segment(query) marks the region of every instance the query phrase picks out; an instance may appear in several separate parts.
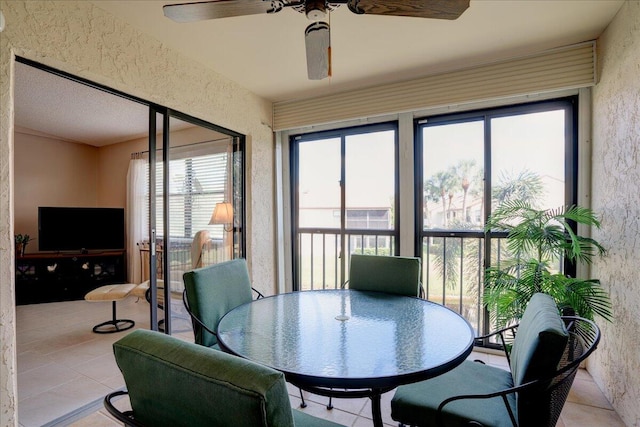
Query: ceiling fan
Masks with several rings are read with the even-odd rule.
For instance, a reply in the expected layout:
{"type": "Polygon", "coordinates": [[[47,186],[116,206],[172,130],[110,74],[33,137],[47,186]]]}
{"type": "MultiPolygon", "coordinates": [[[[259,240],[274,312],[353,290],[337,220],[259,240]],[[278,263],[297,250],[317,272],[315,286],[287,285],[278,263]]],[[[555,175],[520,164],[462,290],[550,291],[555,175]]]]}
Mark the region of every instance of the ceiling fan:
{"type": "Polygon", "coordinates": [[[345,3],[349,10],[356,14],[385,15],[454,20],[458,18],[469,6],[469,0],[211,0],[198,2],[165,5],[163,9],[164,15],[174,21],[184,23],[212,19],[266,13],[276,13],[288,7],[305,14],[308,19],[315,21],[306,28],[305,36],[308,76],[310,80],[320,80],[331,75],[331,52],[329,23],[322,21],[329,13],[345,3]]]}

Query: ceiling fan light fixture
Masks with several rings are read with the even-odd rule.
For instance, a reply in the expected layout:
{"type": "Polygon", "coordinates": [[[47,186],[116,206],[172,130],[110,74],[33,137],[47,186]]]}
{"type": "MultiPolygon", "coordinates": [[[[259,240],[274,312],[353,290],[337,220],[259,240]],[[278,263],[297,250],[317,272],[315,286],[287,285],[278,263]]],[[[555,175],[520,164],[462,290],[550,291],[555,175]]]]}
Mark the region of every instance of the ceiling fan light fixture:
{"type": "Polygon", "coordinates": [[[327,12],[326,4],[324,0],[307,0],[305,4],[305,12],[306,16],[309,20],[318,21],[326,18],[327,12]]]}

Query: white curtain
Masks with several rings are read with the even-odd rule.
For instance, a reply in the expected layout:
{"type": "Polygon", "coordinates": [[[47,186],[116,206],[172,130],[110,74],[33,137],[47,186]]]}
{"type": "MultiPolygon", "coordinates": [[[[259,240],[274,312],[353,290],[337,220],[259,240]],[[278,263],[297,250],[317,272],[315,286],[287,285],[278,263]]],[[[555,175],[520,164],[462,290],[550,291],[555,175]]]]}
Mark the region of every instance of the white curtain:
{"type": "Polygon", "coordinates": [[[132,158],[130,161],[127,176],[127,213],[126,217],[127,243],[127,263],[128,279],[129,283],[140,283],[142,280],[142,268],[139,248],[138,244],[148,237],[148,228],[145,211],[147,209],[146,186],[146,160],[141,158],[132,158]]]}

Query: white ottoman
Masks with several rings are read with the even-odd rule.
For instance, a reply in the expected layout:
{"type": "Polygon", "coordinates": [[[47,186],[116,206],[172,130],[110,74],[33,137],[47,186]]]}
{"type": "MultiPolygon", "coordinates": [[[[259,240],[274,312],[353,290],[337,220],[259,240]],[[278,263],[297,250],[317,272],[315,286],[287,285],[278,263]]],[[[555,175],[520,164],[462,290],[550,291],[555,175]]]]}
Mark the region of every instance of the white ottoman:
{"type": "Polygon", "coordinates": [[[116,310],[116,302],[127,297],[130,293],[137,285],[135,284],[115,284],[102,286],[91,291],[85,295],[85,300],[91,302],[99,302],[112,301],[112,319],[101,323],[93,327],[93,332],[102,334],[119,332],[132,328],[135,324],[134,320],[124,319],[117,319],[116,310]]]}

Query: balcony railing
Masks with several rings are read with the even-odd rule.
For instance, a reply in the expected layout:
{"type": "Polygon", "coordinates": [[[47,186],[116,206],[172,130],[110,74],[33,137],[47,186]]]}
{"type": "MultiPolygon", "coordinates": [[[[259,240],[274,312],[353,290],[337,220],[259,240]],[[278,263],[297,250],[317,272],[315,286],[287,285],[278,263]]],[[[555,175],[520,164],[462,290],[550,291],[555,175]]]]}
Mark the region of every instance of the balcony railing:
{"type": "MultiPolygon", "coordinates": [[[[482,302],[482,295],[484,271],[484,235],[480,233],[474,233],[467,236],[436,235],[425,236],[422,240],[422,278],[426,299],[446,306],[461,315],[468,320],[477,332],[482,333],[485,329],[484,324],[485,314],[482,302]]],[[[500,241],[493,241],[497,248],[501,246],[500,241]]]]}
{"type": "MultiPolygon", "coordinates": [[[[298,251],[299,255],[296,260],[296,269],[298,290],[335,289],[339,289],[348,275],[348,257],[342,263],[342,235],[339,229],[310,229],[301,229],[297,237],[298,251]]],[[[344,233],[344,250],[347,254],[354,253],[362,253],[376,255],[390,255],[394,253],[395,241],[395,235],[393,230],[358,230],[344,233]]]]}
{"type": "MultiPolygon", "coordinates": [[[[483,232],[452,233],[447,231],[431,232],[422,238],[422,282],[426,299],[446,306],[466,318],[480,335],[492,329],[482,302],[485,264],[485,237],[483,232]]],[[[348,276],[348,257],[343,261],[341,257],[342,245],[340,230],[332,229],[302,229],[297,237],[299,255],[296,260],[297,290],[338,289],[348,276]]],[[[346,254],[363,253],[379,255],[390,255],[394,253],[395,237],[393,231],[383,230],[362,230],[345,234],[345,250],[346,254]]],[[[508,254],[505,235],[493,236],[491,243],[491,265],[499,267],[508,254]]],[[[562,260],[558,260],[558,271],[562,271],[562,260]]]]}
{"type": "MultiPolygon", "coordinates": [[[[191,253],[192,239],[178,238],[172,238],[170,241],[170,246],[168,261],[172,276],[172,281],[182,281],[182,274],[192,269],[193,263],[191,257],[191,253]]],[[[229,259],[229,250],[221,239],[210,239],[203,245],[201,259],[202,266],[213,265],[225,261],[229,259]]],[[[149,279],[149,242],[145,241],[138,244],[141,256],[142,276],[141,281],[149,279]]],[[[157,279],[164,279],[164,274],[162,260],[162,255],[164,251],[164,243],[162,239],[158,239],[157,250],[157,279]]]]}

